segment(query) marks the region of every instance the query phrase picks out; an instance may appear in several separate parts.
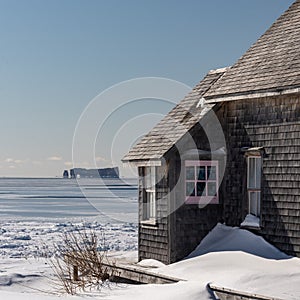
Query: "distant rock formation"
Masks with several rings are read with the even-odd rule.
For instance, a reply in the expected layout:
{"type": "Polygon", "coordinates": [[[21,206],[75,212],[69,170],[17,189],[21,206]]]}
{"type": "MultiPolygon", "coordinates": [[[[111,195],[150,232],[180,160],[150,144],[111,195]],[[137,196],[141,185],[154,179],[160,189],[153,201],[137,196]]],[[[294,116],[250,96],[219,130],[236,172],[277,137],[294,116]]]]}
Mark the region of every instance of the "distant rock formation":
{"type": "Polygon", "coordinates": [[[77,177],[84,178],[119,178],[119,169],[118,167],[115,167],[111,168],[93,169],[75,168],[70,170],[70,177],[73,178],[79,178],[77,177]]]}
{"type": "Polygon", "coordinates": [[[68,170],[64,170],[63,174],[63,178],[69,178],[69,174],[68,170]]]}

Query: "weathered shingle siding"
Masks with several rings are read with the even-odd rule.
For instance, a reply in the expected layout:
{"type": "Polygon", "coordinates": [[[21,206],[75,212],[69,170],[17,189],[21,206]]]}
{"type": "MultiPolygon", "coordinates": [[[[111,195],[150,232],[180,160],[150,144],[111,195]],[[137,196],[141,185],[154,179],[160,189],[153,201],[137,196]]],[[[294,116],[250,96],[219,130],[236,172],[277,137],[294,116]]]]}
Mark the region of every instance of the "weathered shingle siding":
{"type": "MultiPolygon", "coordinates": [[[[166,170],[165,166],[156,168],[158,177],[163,174],[162,179],[157,184],[156,189],[157,211],[157,225],[147,225],[140,222],[139,225],[139,260],[146,259],[154,259],[162,261],[164,263],[169,263],[169,244],[168,221],[168,176],[164,173],[166,170]]],[[[143,168],[139,167],[139,212],[140,220],[142,220],[142,216],[143,212],[142,208],[143,196],[143,183],[142,179],[143,175],[143,168]]]]}
{"type": "MultiPolygon", "coordinates": [[[[269,241],[282,250],[290,254],[300,256],[300,96],[280,96],[282,97],[265,98],[228,102],[216,107],[216,113],[223,126],[227,144],[227,164],[224,177],[219,193],[220,205],[209,205],[204,208],[200,208],[196,205],[184,205],[184,182],[180,182],[179,176],[182,172],[182,161],[176,147],[186,151],[196,146],[183,138],[169,151],[165,157],[168,164],[167,178],[157,185],[158,211],[159,216],[168,217],[159,219],[156,227],[140,225],[139,238],[140,259],[149,258],[158,259],[166,263],[178,261],[190,253],[213,227],[217,222],[224,221],[228,225],[239,226],[248,212],[247,185],[247,164],[242,147],[264,147],[266,155],[263,160],[262,198],[262,229],[260,233],[269,241]]],[[[209,145],[204,132],[200,125],[196,124],[189,132],[188,136],[192,135],[198,149],[208,150],[212,147],[216,149],[221,145],[209,145]]],[[[142,193],[139,198],[142,202],[142,193]]]]}
{"type": "Polygon", "coordinates": [[[282,250],[290,254],[300,256],[300,95],[297,96],[284,96],[227,102],[224,108],[227,119],[227,125],[225,129],[227,133],[227,171],[223,183],[225,201],[224,206],[224,218],[227,224],[238,226],[247,212],[246,167],[246,160],[240,148],[244,147],[263,146],[266,154],[263,160],[262,197],[262,209],[261,213],[262,227],[261,234],[269,241],[282,250]]]}
{"type": "Polygon", "coordinates": [[[208,205],[204,208],[201,208],[197,205],[182,205],[176,212],[176,241],[175,245],[174,262],[182,259],[192,252],[200,242],[213,228],[221,218],[222,209],[221,205],[208,205]]]}
{"type": "MultiPolygon", "coordinates": [[[[174,183],[170,186],[173,191],[171,195],[171,201],[174,203],[173,212],[170,218],[170,251],[171,263],[182,259],[188,255],[213,228],[218,222],[222,220],[222,196],[219,197],[220,204],[214,204],[201,207],[195,204],[185,204],[185,182],[184,169],[185,159],[197,159],[211,160],[211,155],[201,155],[201,157],[195,158],[182,157],[183,154],[189,150],[194,149],[195,145],[198,149],[209,151],[212,149],[217,149],[223,145],[216,141],[214,145],[210,145],[202,126],[198,123],[190,130],[188,134],[179,141],[176,146],[180,151],[169,153],[170,159],[170,174],[173,174],[174,183]],[[193,136],[193,143],[190,139],[190,136],[193,136]]],[[[221,167],[223,157],[220,157],[219,163],[221,167]]],[[[202,121],[205,123],[205,117],[202,121]]]]}

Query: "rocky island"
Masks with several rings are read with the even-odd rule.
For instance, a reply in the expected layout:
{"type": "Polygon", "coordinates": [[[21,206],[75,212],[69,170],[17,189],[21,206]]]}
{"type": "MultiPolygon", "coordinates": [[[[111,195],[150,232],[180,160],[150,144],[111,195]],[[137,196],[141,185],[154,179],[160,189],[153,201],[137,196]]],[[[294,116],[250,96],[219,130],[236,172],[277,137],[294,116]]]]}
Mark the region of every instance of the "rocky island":
{"type": "Polygon", "coordinates": [[[113,167],[111,168],[91,169],[80,168],[76,168],[70,169],[69,173],[68,170],[64,170],[63,174],[63,178],[90,178],[119,178],[119,168],[117,167],[113,167]]]}

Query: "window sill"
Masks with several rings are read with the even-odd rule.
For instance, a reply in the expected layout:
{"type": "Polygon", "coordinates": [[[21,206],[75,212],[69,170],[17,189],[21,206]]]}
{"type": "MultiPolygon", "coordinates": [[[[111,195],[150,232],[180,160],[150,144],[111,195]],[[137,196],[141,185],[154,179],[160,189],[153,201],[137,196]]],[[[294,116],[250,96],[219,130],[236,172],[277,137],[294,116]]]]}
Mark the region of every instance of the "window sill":
{"type": "Polygon", "coordinates": [[[188,196],[190,197],[186,197],[185,204],[195,204],[199,205],[219,204],[219,201],[218,196],[208,196],[204,197],[188,196]]]}
{"type": "Polygon", "coordinates": [[[250,230],[254,230],[258,231],[261,230],[261,221],[259,217],[249,214],[245,217],[245,220],[240,224],[240,228],[248,229],[250,230]]]}
{"type": "Polygon", "coordinates": [[[149,220],[144,220],[140,221],[141,226],[145,228],[146,227],[154,228],[157,227],[157,223],[156,219],[147,219],[149,220]]]}
{"type": "Polygon", "coordinates": [[[240,225],[241,230],[242,229],[245,229],[253,231],[260,231],[262,229],[261,226],[254,226],[244,225],[240,225]]]}

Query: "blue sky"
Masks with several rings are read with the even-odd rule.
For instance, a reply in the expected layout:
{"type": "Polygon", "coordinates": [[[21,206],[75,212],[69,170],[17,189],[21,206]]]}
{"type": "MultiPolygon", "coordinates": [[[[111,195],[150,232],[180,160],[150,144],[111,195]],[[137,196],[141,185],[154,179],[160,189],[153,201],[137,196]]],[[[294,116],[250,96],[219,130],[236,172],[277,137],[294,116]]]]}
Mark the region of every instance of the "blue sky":
{"type": "MultiPolygon", "coordinates": [[[[117,83],[134,78],[147,76],[166,77],[192,86],[200,80],[208,70],[233,64],[251,45],[291,4],[293,0],[264,0],[166,1],[155,0],[149,1],[54,0],[50,1],[30,0],[0,0],[0,130],[1,145],[0,156],[0,176],[52,176],[61,175],[63,168],[69,168],[72,158],[72,142],[74,129],[82,112],[91,100],[102,91],[117,83]]],[[[127,150],[121,147],[119,151],[120,155],[127,150]]],[[[154,125],[149,121],[148,127],[154,125]]],[[[103,157],[103,165],[107,158],[103,157]]],[[[103,102],[104,110],[107,103],[103,102]]],[[[83,165],[86,158],[82,157],[83,165]]],[[[100,144],[105,145],[105,140],[100,144]]]]}

